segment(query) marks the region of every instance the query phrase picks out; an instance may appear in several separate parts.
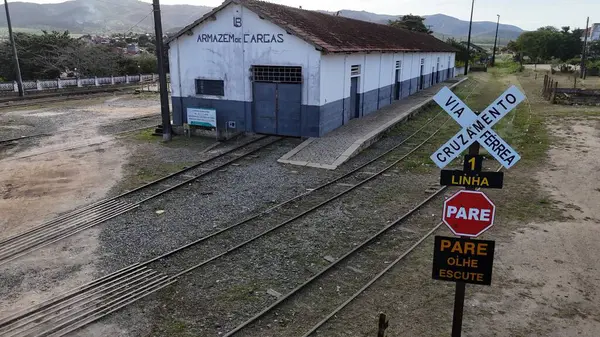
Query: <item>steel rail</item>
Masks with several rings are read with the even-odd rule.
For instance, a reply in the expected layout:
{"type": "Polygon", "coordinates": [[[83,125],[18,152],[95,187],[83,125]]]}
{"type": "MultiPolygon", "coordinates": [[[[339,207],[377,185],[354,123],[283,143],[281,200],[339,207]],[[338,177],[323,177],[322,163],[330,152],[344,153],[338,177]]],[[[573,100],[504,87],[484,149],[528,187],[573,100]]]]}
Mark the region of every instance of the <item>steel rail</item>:
{"type": "MultiPolygon", "coordinates": [[[[1,160],[5,162],[8,161],[13,161],[35,157],[44,155],[49,154],[80,149],[117,141],[119,139],[109,139],[107,140],[99,141],[88,144],[81,144],[86,142],[84,141],[80,142],[80,145],[72,146],[72,147],[56,149],[43,152],[34,153],[23,156],[11,157],[1,160]]],[[[153,128],[155,124],[146,126],[140,127],[134,129],[126,130],[104,136],[118,136],[124,134],[142,130],[153,128]]]]}
{"type": "Polygon", "coordinates": [[[135,203],[121,205],[111,202],[140,190],[146,188],[207,163],[212,163],[218,158],[234,154],[236,150],[253,144],[261,140],[270,138],[268,136],[264,136],[216,156],[208,160],[156,180],[152,182],[107,200],[96,203],[97,207],[103,207],[108,204],[110,207],[98,209],[88,208],[86,212],[91,210],[96,212],[89,215],[85,214],[83,219],[69,218],[63,223],[52,221],[5,240],[6,248],[0,245],[0,265],[5,264],[33,251],[49,245],[118,216],[140,206],[144,202],[162,195],[231,164],[268,146],[284,138],[273,137],[266,143],[241,155],[236,155],[231,159],[201,173],[158,192],[135,203]],[[69,226],[69,219],[77,219],[74,223],[69,226]],[[100,217],[96,216],[97,212],[101,212],[100,217]]]}
{"type": "MultiPolygon", "coordinates": [[[[317,210],[333,201],[378,177],[392,168],[398,163],[420,148],[424,144],[439,132],[440,129],[438,129],[424,141],[418,145],[399,159],[373,175],[361,181],[353,186],[302,212],[260,233],[245,241],[230,248],[224,252],[207,259],[200,263],[186,269],[178,273],[174,277],[179,277],[188,273],[213,261],[235,251],[240,248],[254,241],[259,239],[276,230],[304,216],[317,210]]],[[[450,119],[449,117],[442,125],[445,125],[450,119]]]]}
{"type": "MultiPolygon", "coordinates": [[[[80,130],[80,128],[70,128],[68,129],[63,129],[59,132],[53,133],[41,133],[28,135],[17,137],[5,139],[0,139],[0,144],[10,142],[16,142],[32,138],[43,137],[48,137],[57,135],[63,133],[65,133],[69,131],[80,130]]],[[[120,120],[120,122],[126,122],[152,118],[159,118],[160,116],[153,114],[147,115],[136,117],[128,118],[120,120]]],[[[102,123],[100,124],[94,126],[96,127],[116,126],[120,124],[117,123],[102,123]]]]}
{"type": "Polygon", "coordinates": [[[109,204],[109,207],[104,207],[95,212],[86,215],[82,217],[74,218],[73,220],[56,223],[55,227],[49,227],[36,231],[30,235],[16,238],[10,242],[5,243],[0,246],[0,260],[2,260],[5,254],[9,253],[21,246],[34,243],[43,238],[47,238],[53,234],[78,225],[82,223],[96,220],[108,216],[112,213],[135,206],[133,204],[125,203],[116,203],[114,204],[109,204]]]}
{"type": "Polygon", "coordinates": [[[116,203],[116,200],[109,199],[107,200],[103,200],[97,203],[94,203],[71,212],[62,215],[52,219],[46,222],[42,225],[18,234],[8,237],[4,239],[0,240],[0,246],[1,246],[9,242],[12,242],[28,234],[42,230],[48,225],[49,226],[61,221],[67,221],[74,218],[87,211],[94,207],[105,204],[112,203],[116,203]]]}
{"type": "MultiPolygon", "coordinates": [[[[405,220],[437,196],[448,187],[444,186],[429,196],[396,220],[383,228],[375,234],[364,241],[335,261],[317,273],[285,295],[281,297],[269,306],[261,311],[232,330],[223,335],[223,337],[229,337],[233,335],[260,318],[300,291],[324,274],[365,246],[389,230],[405,220]]],[[[365,180],[371,179],[378,175],[383,173],[414,152],[438,133],[451,118],[449,116],[436,131],[424,141],[397,161],[365,180]]],[[[475,86],[469,95],[473,93],[475,86]]]]}
{"type": "Polygon", "coordinates": [[[304,282],[280,298],[272,304],[257,314],[230,331],[223,335],[223,337],[229,337],[233,335],[254,322],[272,310],[316,280],[321,276],[358,251],[389,230],[405,220],[415,212],[420,209],[447,188],[445,187],[439,189],[406,213],[396,220],[383,228],[375,234],[364,241],[335,261],[324,268],[304,282]]]}
{"type": "Polygon", "coordinates": [[[26,316],[43,310],[49,306],[60,301],[66,300],[80,293],[97,285],[125,274],[142,267],[139,263],[137,263],[121,269],[115,272],[102,277],[65,292],[31,307],[12,314],[1,319],[0,320],[0,328],[8,325],[26,316]]]}
{"type": "Polygon", "coordinates": [[[162,182],[176,176],[197,168],[205,164],[213,162],[215,160],[230,154],[244,147],[255,143],[269,137],[267,136],[262,136],[256,138],[237,147],[230,149],[208,159],[207,160],[198,162],[190,166],[178,171],[162,177],[108,199],[104,199],[62,215],[29,230],[20,233],[11,237],[6,238],[0,241],[0,245],[26,235],[28,235],[33,232],[38,231],[48,226],[51,226],[58,222],[68,219],[103,204],[113,202],[121,198],[162,182]]]}
{"type": "Polygon", "coordinates": [[[128,279],[116,281],[106,284],[104,288],[97,289],[91,293],[85,293],[81,296],[74,297],[58,306],[54,306],[45,310],[39,312],[35,315],[32,315],[25,320],[19,321],[11,326],[7,326],[2,329],[3,337],[10,333],[18,332],[22,333],[30,323],[34,323],[38,325],[48,322],[57,317],[74,310],[78,310],[105,296],[125,290],[127,287],[131,287],[146,280],[153,280],[162,277],[158,272],[150,269],[146,269],[128,279]],[[79,306],[73,306],[78,303],[82,304],[79,306]],[[88,302],[81,302],[86,299],[88,302]],[[49,315],[54,313],[54,316],[49,315]]]}
{"type": "Polygon", "coordinates": [[[285,201],[270,207],[258,213],[241,220],[240,221],[185,245],[177,248],[145,262],[142,264],[148,264],[163,259],[179,252],[185,249],[198,244],[211,238],[235,228],[271,212],[315,192],[331,185],[356,173],[367,166],[375,162],[400,147],[434,121],[444,112],[441,111],[429,120],[422,126],[399,143],[374,158],[352,170],[332,180],[301,194],[295,196],[285,201]]]}

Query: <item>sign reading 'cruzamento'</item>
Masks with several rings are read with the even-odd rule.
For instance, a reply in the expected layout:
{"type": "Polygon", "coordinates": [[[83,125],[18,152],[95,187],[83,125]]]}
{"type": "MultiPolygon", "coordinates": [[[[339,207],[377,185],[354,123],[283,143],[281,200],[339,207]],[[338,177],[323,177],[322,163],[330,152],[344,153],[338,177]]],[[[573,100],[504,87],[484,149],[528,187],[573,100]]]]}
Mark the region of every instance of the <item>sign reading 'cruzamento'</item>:
{"type": "Polygon", "coordinates": [[[490,128],[526,98],[515,86],[511,86],[478,116],[472,110],[447,88],[443,88],[433,99],[454,119],[464,128],[438,149],[431,157],[438,167],[443,168],[457,156],[469,147],[473,142],[477,141],[506,168],[510,168],[520,160],[520,155],[490,128]]]}
{"type": "Polygon", "coordinates": [[[284,43],[284,34],[273,34],[269,33],[255,34],[248,34],[238,35],[231,33],[224,33],[220,34],[199,34],[197,38],[197,42],[208,43],[284,43]]]}

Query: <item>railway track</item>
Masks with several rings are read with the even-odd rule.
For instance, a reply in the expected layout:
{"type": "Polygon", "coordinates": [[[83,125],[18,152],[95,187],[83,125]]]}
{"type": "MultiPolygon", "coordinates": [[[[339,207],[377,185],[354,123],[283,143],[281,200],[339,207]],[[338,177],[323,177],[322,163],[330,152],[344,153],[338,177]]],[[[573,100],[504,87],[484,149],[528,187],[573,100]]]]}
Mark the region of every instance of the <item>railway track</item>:
{"type": "Polygon", "coordinates": [[[278,137],[262,136],[230,150],[164,177],[158,179],[135,189],[63,215],[17,235],[0,240],[0,266],[29,253],[104,222],[115,217],[139,207],[141,203],[162,195],[227,166],[258,151],[271,144],[282,139],[278,137]]]}
{"type": "MultiPolygon", "coordinates": [[[[78,131],[82,129],[76,128],[70,128],[62,130],[58,133],[42,133],[26,135],[21,136],[12,138],[0,139],[0,144],[13,143],[34,138],[38,138],[49,137],[57,135],[61,133],[64,133],[72,131],[78,131]]],[[[143,120],[150,119],[154,118],[160,121],[160,116],[154,114],[150,114],[152,115],[148,115],[137,117],[120,120],[119,123],[126,122],[143,120]]],[[[105,123],[96,125],[96,127],[102,127],[113,126],[118,125],[118,123],[105,123]]],[[[134,129],[130,131],[135,131],[134,129]]]]}
{"type": "MultiPolygon", "coordinates": [[[[370,161],[329,182],[261,212],[153,259],[131,266],[33,307],[0,320],[0,334],[8,336],[61,336],[75,330],[175,282],[182,276],[236,251],[317,210],[366,184],[392,168],[426,143],[439,132],[449,119],[443,123],[423,141],[414,145],[410,151],[400,155],[394,152],[436,120],[440,113],[403,141],[370,161]],[[199,263],[185,266],[175,263],[184,254],[192,257],[208,256],[199,263]],[[377,171],[364,179],[358,179],[365,167],[377,171]],[[237,243],[232,239],[238,237],[237,243]],[[215,250],[221,253],[214,254],[215,250]]],[[[471,94],[477,86],[476,82],[471,89],[471,94]]]]}
{"type": "MultiPolygon", "coordinates": [[[[439,222],[423,234],[415,238],[411,245],[403,251],[400,255],[395,257],[386,267],[377,272],[371,273],[375,275],[375,276],[371,278],[353,293],[343,302],[336,307],[330,312],[325,315],[322,319],[308,329],[301,337],[308,337],[314,335],[325,324],[334,317],[348,305],[367,290],[376,282],[380,280],[384,276],[394,267],[403,260],[433,234],[443,225],[443,222],[439,222]]],[[[300,296],[303,291],[305,293],[309,291],[309,285],[307,284],[306,286],[297,290],[293,293],[287,294],[288,299],[293,297],[300,296]]],[[[344,261],[340,258],[331,269],[337,268],[339,270],[342,263],[348,265],[354,263],[349,261],[344,261]]],[[[256,322],[248,320],[246,326],[256,322]]],[[[232,332],[224,336],[229,336],[236,334],[232,330],[232,332]]],[[[445,186],[440,188],[440,192],[447,189],[445,186]]],[[[495,172],[499,172],[502,168],[501,165],[495,172]]],[[[375,261],[372,257],[368,260],[375,261]]],[[[396,221],[402,221],[401,218],[396,221]]],[[[376,259],[381,257],[377,256],[376,259]]]]}

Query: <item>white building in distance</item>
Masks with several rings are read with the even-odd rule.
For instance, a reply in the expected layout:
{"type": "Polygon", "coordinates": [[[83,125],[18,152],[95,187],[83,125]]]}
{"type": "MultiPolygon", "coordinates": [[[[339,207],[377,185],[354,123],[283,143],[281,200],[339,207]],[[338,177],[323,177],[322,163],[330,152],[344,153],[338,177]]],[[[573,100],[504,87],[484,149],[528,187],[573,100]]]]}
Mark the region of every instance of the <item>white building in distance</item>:
{"type": "Polygon", "coordinates": [[[241,131],[300,137],[319,137],[355,118],[360,118],[409,95],[454,76],[455,52],[454,48],[430,35],[363,21],[254,0],[229,0],[168,39],[174,126],[188,123],[188,113],[216,114],[216,126],[221,129],[228,127],[241,131]]]}

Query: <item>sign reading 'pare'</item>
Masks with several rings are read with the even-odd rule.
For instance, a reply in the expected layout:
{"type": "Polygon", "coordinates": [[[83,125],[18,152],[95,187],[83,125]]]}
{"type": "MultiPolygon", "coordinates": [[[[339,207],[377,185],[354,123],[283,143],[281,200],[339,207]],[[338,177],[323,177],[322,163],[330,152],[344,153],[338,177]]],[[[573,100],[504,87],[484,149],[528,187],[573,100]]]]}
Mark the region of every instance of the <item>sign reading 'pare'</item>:
{"type": "Polygon", "coordinates": [[[444,206],[443,221],[451,230],[455,235],[463,236],[476,237],[480,235],[486,230],[493,226],[495,211],[495,206],[491,200],[481,191],[460,190],[445,201],[444,206]]]}
{"type": "Polygon", "coordinates": [[[490,285],[492,276],[494,250],[495,246],[494,241],[476,240],[436,236],[435,241],[432,277],[434,279],[455,282],[461,282],[484,285],[490,285]]]}

